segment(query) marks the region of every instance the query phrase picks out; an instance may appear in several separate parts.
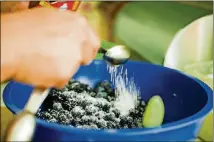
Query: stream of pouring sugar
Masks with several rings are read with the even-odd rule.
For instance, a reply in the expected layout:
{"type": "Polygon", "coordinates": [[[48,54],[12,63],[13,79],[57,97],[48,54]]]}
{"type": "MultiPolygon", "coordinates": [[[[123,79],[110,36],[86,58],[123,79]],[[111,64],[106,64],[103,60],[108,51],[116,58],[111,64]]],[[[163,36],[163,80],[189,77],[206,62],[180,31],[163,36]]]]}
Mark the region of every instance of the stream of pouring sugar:
{"type": "Polygon", "coordinates": [[[137,99],[140,94],[139,90],[137,89],[135,84],[133,78],[129,80],[128,78],[128,74],[127,69],[124,69],[123,66],[121,68],[117,67],[112,67],[114,66],[107,65],[107,69],[111,76],[111,80],[115,87],[116,101],[114,102],[114,106],[120,111],[121,115],[128,115],[130,110],[135,108],[135,107],[137,103],[137,99]]]}

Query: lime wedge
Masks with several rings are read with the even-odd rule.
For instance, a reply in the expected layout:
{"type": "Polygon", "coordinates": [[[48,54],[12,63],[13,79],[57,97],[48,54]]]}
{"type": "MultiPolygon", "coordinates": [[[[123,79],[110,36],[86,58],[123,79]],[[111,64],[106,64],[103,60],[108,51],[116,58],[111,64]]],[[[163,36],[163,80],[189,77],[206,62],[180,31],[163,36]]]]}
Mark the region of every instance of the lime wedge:
{"type": "MultiPolygon", "coordinates": [[[[213,61],[206,61],[208,62],[193,63],[195,64],[188,65],[184,67],[184,72],[197,78],[201,80],[205,83],[211,88],[213,89],[213,61]]],[[[205,119],[201,128],[199,135],[202,138],[207,141],[209,141],[213,140],[213,110],[205,119]]]]}
{"type": "Polygon", "coordinates": [[[199,133],[200,134],[198,135],[206,141],[212,141],[213,139],[213,111],[209,113],[209,114],[205,119],[199,133]]]}
{"type": "Polygon", "coordinates": [[[163,121],[164,117],[165,110],[163,101],[162,100],[160,96],[153,96],[149,101],[147,105],[146,109],[144,113],[143,120],[143,126],[148,128],[151,127],[157,127],[161,125],[163,121]]]}
{"type": "Polygon", "coordinates": [[[201,62],[188,65],[185,66],[183,71],[188,74],[193,76],[201,80],[205,83],[211,88],[213,89],[213,61],[212,60],[205,62],[201,62]]]}

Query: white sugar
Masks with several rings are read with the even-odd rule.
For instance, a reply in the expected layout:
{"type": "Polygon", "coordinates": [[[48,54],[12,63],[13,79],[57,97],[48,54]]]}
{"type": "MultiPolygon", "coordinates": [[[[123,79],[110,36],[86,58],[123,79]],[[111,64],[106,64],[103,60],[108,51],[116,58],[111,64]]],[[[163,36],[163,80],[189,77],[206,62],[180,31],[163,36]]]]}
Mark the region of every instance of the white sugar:
{"type": "Polygon", "coordinates": [[[121,68],[115,67],[113,67],[109,65],[108,64],[107,68],[111,76],[111,80],[112,82],[115,86],[116,101],[114,102],[114,106],[120,111],[121,115],[128,115],[130,110],[135,108],[135,107],[137,104],[137,97],[140,93],[138,89],[137,89],[133,79],[129,80],[128,78],[128,74],[127,69],[124,69],[123,66],[121,68]]]}

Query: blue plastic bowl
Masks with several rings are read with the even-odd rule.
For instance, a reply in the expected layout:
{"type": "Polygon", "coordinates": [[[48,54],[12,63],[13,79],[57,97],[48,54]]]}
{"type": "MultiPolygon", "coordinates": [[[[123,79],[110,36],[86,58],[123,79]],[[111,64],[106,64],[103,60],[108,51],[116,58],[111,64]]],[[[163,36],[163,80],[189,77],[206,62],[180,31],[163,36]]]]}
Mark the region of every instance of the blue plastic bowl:
{"type": "MultiPolygon", "coordinates": [[[[37,124],[34,141],[107,141],[187,141],[195,139],[205,116],[213,109],[213,92],[206,84],[192,77],[187,76],[177,71],[160,66],[141,62],[128,61],[124,68],[128,68],[128,77],[134,77],[134,80],[138,87],[140,87],[142,99],[146,101],[154,95],[160,95],[164,102],[166,115],[165,113],[164,123],[161,127],[153,128],[133,129],[111,130],[85,130],[76,128],[72,128],[53,123],[48,123],[37,118],[37,124]]],[[[16,113],[22,110],[31,93],[33,87],[15,82],[11,81],[6,87],[3,93],[3,99],[7,107],[14,113],[16,113]]],[[[82,66],[73,78],[79,80],[88,79],[93,87],[98,82],[104,80],[110,80],[110,76],[107,70],[106,62],[96,60],[88,66],[82,66]]]]}

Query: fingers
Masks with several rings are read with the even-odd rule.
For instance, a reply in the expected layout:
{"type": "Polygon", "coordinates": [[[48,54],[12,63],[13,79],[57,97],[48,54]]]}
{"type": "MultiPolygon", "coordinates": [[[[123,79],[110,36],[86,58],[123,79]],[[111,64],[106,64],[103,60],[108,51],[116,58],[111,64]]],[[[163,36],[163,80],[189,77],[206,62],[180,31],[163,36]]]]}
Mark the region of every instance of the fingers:
{"type": "Polygon", "coordinates": [[[96,32],[90,27],[88,28],[89,32],[89,40],[90,40],[95,51],[96,52],[99,50],[100,46],[100,39],[96,32]]]}
{"type": "Polygon", "coordinates": [[[95,32],[89,25],[85,17],[81,16],[78,19],[78,23],[82,26],[84,30],[84,34],[85,40],[83,40],[82,49],[82,58],[83,56],[82,63],[83,65],[87,65],[91,63],[92,61],[96,56],[98,49],[99,51],[100,45],[100,40],[96,33],[95,32]]]}
{"type": "Polygon", "coordinates": [[[41,68],[46,65],[48,64],[44,63],[43,66],[41,63],[40,65],[42,66],[35,65],[30,68],[25,65],[22,65],[22,67],[20,67],[18,72],[13,77],[13,79],[19,82],[23,82],[27,84],[32,84],[30,85],[35,86],[41,88],[47,88],[52,87],[60,89],[65,87],[65,86],[72,77],[77,71],[80,65],[80,61],[75,56],[73,59],[73,62],[68,61],[70,60],[64,62],[60,61],[58,63],[54,62],[54,64],[51,64],[51,62],[49,62],[49,67],[47,68],[41,68]]]}
{"type": "Polygon", "coordinates": [[[61,75],[59,75],[59,77],[57,78],[58,82],[57,80],[53,86],[60,89],[65,87],[65,86],[71,78],[77,71],[79,69],[80,63],[81,62],[77,61],[72,63],[71,63],[69,67],[68,68],[70,69],[61,70],[61,75]],[[67,73],[66,70],[69,70],[67,73]]]}
{"type": "Polygon", "coordinates": [[[26,48],[28,54],[24,54],[25,60],[22,60],[20,64],[20,70],[19,68],[15,77],[14,77],[16,81],[27,83],[37,87],[46,88],[52,87],[59,88],[63,88],[77,71],[80,65],[86,65],[90,63],[95,57],[98,50],[100,46],[100,40],[98,36],[92,28],[88,25],[86,18],[74,13],[70,12],[60,12],[53,10],[43,9],[35,9],[36,12],[42,12],[43,14],[52,13],[52,15],[43,17],[44,20],[37,19],[36,21],[39,26],[44,25],[42,28],[44,30],[34,30],[39,27],[35,24],[32,26],[36,25],[33,31],[40,42],[34,42],[34,40],[29,40],[33,42],[32,46],[23,46],[26,47],[34,47],[32,48],[26,48]],[[45,19],[47,17],[52,17],[48,19],[45,19]]]}

